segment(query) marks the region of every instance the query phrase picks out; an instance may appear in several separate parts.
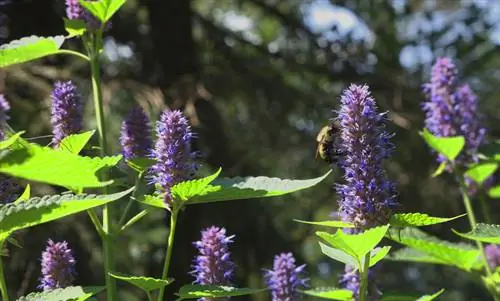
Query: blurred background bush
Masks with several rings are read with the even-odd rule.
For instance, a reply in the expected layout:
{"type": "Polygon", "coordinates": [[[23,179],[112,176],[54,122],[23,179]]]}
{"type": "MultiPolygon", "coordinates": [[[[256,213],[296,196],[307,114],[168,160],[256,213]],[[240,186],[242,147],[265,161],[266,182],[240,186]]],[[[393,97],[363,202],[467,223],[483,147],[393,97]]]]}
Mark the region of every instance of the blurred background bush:
{"type": "MultiPolygon", "coordinates": [[[[408,212],[421,211],[437,216],[453,216],[464,212],[456,187],[447,175],[433,180],[430,176],[436,165],[418,132],[423,126],[421,83],[428,80],[431,66],[437,56],[451,56],[459,66],[462,80],[469,82],[479,97],[491,137],[499,137],[500,128],[496,127],[500,113],[496,92],[500,81],[500,0],[371,0],[168,0],[129,0],[114,19],[104,45],[104,93],[111,149],[118,154],[118,137],[121,120],[134,103],[139,103],[155,121],[165,107],[184,109],[198,135],[196,146],[204,155],[202,174],[222,166],[224,176],[266,175],[287,178],[311,178],[323,174],[330,167],[315,158],[316,134],[337,109],[340,91],[352,82],[369,84],[381,110],[388,111],[397,151],[387,167],[392,178],[398,182],[400,201],[408,212]]],[[[197,239],[202,228],[213,224],[223,226],[236,237],[232,250],[238,266],[236,283],[240,286],[263,287],[262,269],[271,267],[274,253],[292,250],[301,262],[307,263],[312,285],[335,285],[344,266],[320,254],[312,226],[294,223],[292,219],[326,220],[338,205],[331,186],[339,174],[335,173],[317,187],[285,197],[192,206],[181,215],[174,254],[173,273],[177,281],[168,288],[170,293],[194,279],[188,273],[195,250],[191,242],[197,239]]],[[[86,128],[95,129],[90,91],[89,69],[85,62],[66,56],[57,56],[1,70],[0,89],[12,103],[11,124],[15,129],[25,129],[42,144],[50,140],[49,110],[51,85],[55,80],[74,79],[87,100],[86,128]]],[[[86,215],[82,214],[22,232],[17,236],[25,248],[10,247],[10,257],[6,260],[8,285],[15,296],[35,290],[40,272],[40,255],[47,237],[69,241],[79,262],[77,284],[98,285],[103,283],[100,243],[86,215]]],[[[448,290],[442,300],[489,300],[479,283],[453,268],[437,266],[385,262],[378,277],[383,291],[434,292],[443,287],[448,290]]],[[[164,212],[156,212],[130,229],[118,243],[118,270],[129,274],[159,276],[168,232],[164,212]]],[[[0,6],[2,30],[9,30],[8,41],[35,34],[45,36],[63,34],[64,0],[12,0],[9,5],[0,6]]],[[[140,300],[145,298],[139,290],[121,284],[122,300],[140,300]]],[[[457,240],[445,224],[426,229],[444,239],[457,240]]],[[[60,192],[46,186],[34,184],[35,195],[60,192]]],[[[82,51],[80,41],[70,40],[65,47],[82,51]]],[[[464,219],[450,225],[457,229],[469,229],[464,219]]],[[[491,199],[492,212],[498,222],[498,205],[491,199]]],[[[268,300],[269,296],[263,293],[245,299],[268,300]]]]}

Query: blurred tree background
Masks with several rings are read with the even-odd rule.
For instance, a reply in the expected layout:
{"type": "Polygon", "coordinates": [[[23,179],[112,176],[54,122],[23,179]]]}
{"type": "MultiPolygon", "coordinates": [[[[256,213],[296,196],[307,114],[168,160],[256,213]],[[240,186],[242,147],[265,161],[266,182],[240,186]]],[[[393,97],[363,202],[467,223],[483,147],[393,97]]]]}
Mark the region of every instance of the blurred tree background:
{"type": "MultiPolygon", "coordinates": [[[[499,129],[495,127],[500,111],[495,93],[499,87],[500,53],[500,0],[416,0],[329,0],[129,0],[115,18],[104,44],[104,93],[111,149],[117,153],[120,122],[134,103],[140,103],[155,121],[164,107],[181,108],[189,118],[198,136],[196,147],[204,156],[201,175],[222,166],[224,176],[266,175],[287,178],[309,178],[318,176],[330,169],[325,163],[315,160],[316,134],[337,109],[340,92],[350,83],[368,83],[381,110],[388,111],[397,151],[388,165],[391,177],[398,182],[400,201],[408,212],[424,212],[437,216],[453,216],[465,212],[451,177],[430,178],[437,165],[418,133],[423,126],[421,84],[428,80],[431,66],[437,56],[452,56],[460,67],[462,80],[469,82],[479,97],[491,137],[500,137],[499,129]]],[[[228,232],[237,236],[231,250],[238,266],[236,283],[240,286],[263,287],[262,268],[271,268],[274,253],[293,250],[300,263],[307,263],[312,285],[334,286],[344,267],[320,254],[312,227],[296,223],[292,219],[313,220],[327,219],[338,206],[332,186],[339,175],[335,173],[317,187],[285,197],[222,203],[189,207],[181,216],[174,253],[173,271],[176,281],[167,291],[174,293],[179,286],[194,280],[188,273],[195,250],[191,242],[198,239],[200,230],[212,224],[226,227],[228,232]]],[[[78,84],[86,101],[86,129],[96,128],[90,95],[89,69],[85,62],[72,57],[56,56],[2,70],[0,88],[12,104],[11,125],[16,129],[25,129],[41,143],[48,143],[51,84],[56,80],[73,79],[78,84]]],[[[8,284],[14,297],[36,289],[40,268],[40,254],[48,237],[69,241],[77,256],[78,284],[103,284],[100,242],[85,213],[19,233],[17,237],[25,248],[10,247],[10,258],[6,259],[8,284]]],[[[384,292],[405,291],[424,294],[447,288],[443,300],[490,300],[478,282],[451,267],[384,262],[378,279],[384,292]]],[[[118,271],[136,275],[160,276],[168,229],[164,212],[157,212],[133,226],[118,243],[118,271]]],[[[62,18],[65,10],[64,0],[13,0],[0,8],[7,17],[0,20],[9,30],[8,41],[31,35],[51,36],[64,33],[62,18]]],[[[122,300],[144,300],[142,292],[121,284],[122,300]]],[[[457,240],[445,224],[425,229],[445,239],[457,240]]],[[[34,184],[35,194],[58,193],[51,187],[34,184]]],[[[468,230],[468,222],[464,219],[451,224],[455,229],[468,230]]],[[[70,40],[65,47],[82,50],[78,40],[70,40]]],[[[499,221],[498,205],[491,199],[492,212],[499,221]]],[[[250,297],[255,300],[269,300],[269,295],[264,293],[250,297]]]]}

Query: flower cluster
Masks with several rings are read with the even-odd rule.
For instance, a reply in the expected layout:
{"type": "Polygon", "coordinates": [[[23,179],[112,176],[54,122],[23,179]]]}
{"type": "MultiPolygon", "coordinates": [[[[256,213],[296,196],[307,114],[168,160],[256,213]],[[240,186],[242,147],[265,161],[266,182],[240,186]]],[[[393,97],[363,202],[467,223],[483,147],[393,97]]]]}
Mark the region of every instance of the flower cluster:
{"type": "Polygon", "coordinates": [[[493,270],[500,266],[500,245],[489,244],[491,245],[485,245],[485,252],[487,260],[489,265],[493,270]]]}
{"type": "Polygon", "coordinates": [[[197,154],[191,150],[191,141],[193,137],[188,121],[180,111],[167,109],[162,114],[156,128],[157,140],[152,155],[156,162],[151,169],[152,180],[163,189],[164,195],[164,199],[168,207],[171,208],[173,202],[170,190],[175,184],[192,178],[197,169],[197,165],[194,160],[197,154]]]}
{"type": "Polygon", "coordinates": [[[51,118],[51,122],[53,129],[53,137],[52,142],[55,147],[59,146],[60,142],[67,136],[81,132],[83,125],[83,106],[80,95],[77,90],[77,88],[72,81],[68,81],[64,82],[55,82],[51,96],[52,100],[51,118]]]}
{"type": "MultiPolygon", "coordinates": [[[[66,14],[69,20],[84,20],[87,26],[87,29],[92,30],[96,30],[100,28],[101,22],[95,18],[92,14],[82,7],[78,0],[66,0],[66,14]]],[[[108,22],[105,27],[105,30],[109,29],[112,23],[108,22]]],[[[85,0],[88,1],[97,1],[95,0],[85,0]]]]}
{"type": "Polygon", "coordinates": [[[201,240],[194,242],[195,247],[198,249],[199,255],[195,257],[192,274],[196,278],[195,283],[205,285],[230,285],[233,279],[235,266],[230,257],[229,244],[233,243],[234,235],[230,236],[226,236],[226,230],[223,228],[213,226],[206,229],[201,232],[201,240]]]}
{"type": "Polygon", "coordinates": [[[393,147],[390,141],[391,135],[385,131],[385,115],[376,112],[376,104],[369,91],[368,86],[351,84],[343,93],[341,97],[341,106],[336,119],[340,121],[341,126],[340,131],[339,146],[343,154],[339,163],[344,173],[345,183],[336,186],[339,197],[339,214],[342,221],[353,223],[357,229],[361,230],[387,223],[397,205],[396,198],[395,185],[389,180],[383,167],[383,160],[391,155],[393,147]]]}
{"type": "Polygon", "coordinates": [[[151,135],[149,123],[150,123],[149,119],[143,109],[138,106],[135,106],[127,117],[123,122],[121,126],[121,130],[120,141],[124,158],[128,160],[137,157],[145,157],[150,154],[152,145],[151,135]]]}
{"type": "MultiPolygon", "coordinates": [[[[486,130],[481,123],[481,116],[478,111],[478,102],[475,94],[467,84],[459,85],[457,77],[458,71],[456,66],[450,58],[438,58],[436,62],[432,68],[431,81],[423,86],[423,90],[426,96],[427,101],[423,103],[423,109],[426,115],[425,125],[432,134],[440,137],[459,136],[464,136],[466,142],[463,151],[455,161],[464,166],[477,161],[476,155],[478,147],[481,145],[485,137],[486,130]]],[[[438,158],[438,162],[445,162],[446,160],[441,154],[438,158]]],[[[449,171],[452,166],[448,166],[449,171]]]]}
{"type": "Polygon", "coordinates": [[[282,253],[275,256],[273,266],[273,270],[268,270],[265,275],[267,279],[268,285],[272,293],[272,301],[294,301],[298,300],[300,296],[297,291],[298,288],[307,287],[308,278],[303,277],[305,270],[305,265],[296,266],[295,259],[292,253],[282,253]]]}
{"type": "Polygon", "coordinates": [[[71,250],[68,246],[67,242],[55,242],[49,239],[46,248],[42,254],[42,259],[41,263],[42,271],[42,275],[41,282],[39,287],[44,290],[50,290],[58,288],[64,288],[71,285],[74,280],[75,274],[74,268],[76,263],[71,250]]]}

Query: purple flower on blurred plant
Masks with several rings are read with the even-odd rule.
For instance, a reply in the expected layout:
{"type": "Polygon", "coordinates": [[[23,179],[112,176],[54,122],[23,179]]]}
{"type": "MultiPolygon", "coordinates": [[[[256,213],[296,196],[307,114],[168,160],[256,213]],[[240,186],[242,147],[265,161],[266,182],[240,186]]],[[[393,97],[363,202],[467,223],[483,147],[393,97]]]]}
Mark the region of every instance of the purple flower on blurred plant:
{"type": "Polygon", "coordinates": [[[282,253],[274,256],[273,270],[267,270],[265,275],[269,288],[271,289],[273,301],[295,301],[300,299],[300,295],[298,294],[297,289],[307,287],[308,279],[304,277],[305,265],[296,266],[296,262],[292,253],[282,253]]]}
{"type": "Polygon", "coordinates": [[[69,248],[67,242],[58,242],[56,243],[49,239],[45,250],[42,254],[42,259],[41,263],[42,271],[42,275],[41,282],[39,287],[45,291],[60,288],[64,288],[70,286],[74,280],[75,274],[75,260],[70,249],[69,248]]]}
{"type": "MultiPolygon", "coordinates": [[[[359,295],[360,283],[360,279],[359,270],[354,270],[351,266],[346,265],[344,274],[340,277],[339,284],[341,288],[347,289],[353,292],[354,299],[358,301],[359,295]]],[[[373,271],[371,268],[368,273],[368,287],[367,291],[369,298],[368,300],[372,301],[379,300],[381,296],[381,293],[375,283],[373,275],[373,271]]]]}
{"type": "Polygon", "coordinates": [[[234,235],[230,236],[226,236],[226,230],[223,228],[213,226],[207,228],[201,232],[201,240],[193,243],[198,250],[198,254],[195,258],[191,274],[196,278],[195,283],[203,285],[231,285],[234,274],[235,266],[230,257],[229,244],[233,243],[234,235]]]}
{"type": "MultiPolygon", "coordinates": [[[[457,76],[458,72],[456,66],[450,58],[438,58],[432,69],[431,82],[424,85],[423,90],[426,96],[427,101],[423,104],[423,109],[426,115],[425,125],[432,134],[439,137],[460,136],[464,136],[465,142],[464,151],[457,157],[456,162],[462,165],[467,165],[478,161],[476,157],[478,147],[482,144],[485,136],[486,130],[481,124],[481,116],[478,111],[478,102],[475,94],[467,84],[463,85],[458,84],[457,76]]],[[[444,157],[439,154],[438,161],[441,162],[447,161],[444,157]]],[[[448,165],[448,170],[452,167],[448,165]]]]}
{"type": "Polygon", "coordinates": [[[65,82],[55,82],[51,96],[52,100],[51,121],[53,129],[53,137],[52,142],[57,148],[62,139],[69,135],[79,133],[83,127],[83,106],[80,95],[77,90],[77,88],[72,81],[67,81],[65,82]]]}
{"type": "Polygon", "coordinates": [[[387,223],[397,205],[396,198],[395,185],[388,179],[382,164],[384,159],[389,158],[393,150],[393,146],[390,141],[392,135],[385,131],[385,125],[386,119],[385,114],[379,114],[374,100],[371,96],[367,85],[351,85],[342,93],[341,104],[337,119],[341,124],[339,146],[343,154],[339,163],[344,173],[345,183],[336,186],[339,197],[339,213],[342,221],[353,223],[358,231],[387,223]]]}
{"type": "MultiPolygon", "coordinates": [[[[69,20],[81,20],[85,21],[88,30],[96,30],[100,28],[101,22],[88,11],[80,4],[78,0],[66,0],[66,14],[69,20]]],[[[108,30],[111,26],[111,22],[107,22],[104,30],[108,30]]],[[[97,0],[85,0],[91,2],[97,0]]]]}
{"type": "Polygon", "coordinates": [[[128,160],[137,157],[145,157],[150,154],[152,145],[150,126],[150,122],[148,117],[142,108],[138,106],[135,106],[130,113],[122,123],[121,130],[120,141],[124,158],[128,160]]]}
{"type": "Polygon", "coordinates": [[[170,209],[172,205],[172,198],[170,190],[175,184],[192,178],[197,170],[197,165],[194,160],[197,154],[191,150],[191,141],[194,137],[187,119],[183,115],[180,111],[166,109],[162,114],[156,128],[157,140],[152,155],[156,162],[151,169],[152,178],[155,183],[162,187],[164,194],[164,200],[170,209]]]}
{"type": "Polygon", "coordinates": [[[80,19],[82,16],[83,11],[83,7],[80,5],[78,0],[67,0],[65,1],[66,5],[66,12],[67,18],[71,20],[76,19],[80,19]]]}
{"type": "Polygon", "coordinates": [[[500,245],[492,244],[490,244],[485,246],[485,253],[489,266],[494,270],[498,267],[500,266],[500,245]]]}

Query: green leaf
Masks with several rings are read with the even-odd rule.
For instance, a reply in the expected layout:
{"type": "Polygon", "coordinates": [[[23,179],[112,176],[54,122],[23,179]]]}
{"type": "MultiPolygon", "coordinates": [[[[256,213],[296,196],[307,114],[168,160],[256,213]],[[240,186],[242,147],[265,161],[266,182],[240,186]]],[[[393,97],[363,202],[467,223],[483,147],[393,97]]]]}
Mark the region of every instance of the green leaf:
{"type": "Polygon", "coordinates": [[[21,135],[25,133],[26,132],[22,131],[14,134],[7,138],[6,140],[0,141],[0,151],[9,147],[13,144],[19,139],[21,135]]]}
{"type": "Polygon", "coordinates": [[[16,230],[26,228],[48,222],[95,207],[117,200],[132,192],[134,187],[125,191],[108,195],[90,195],[82,194],[78,195],[68,194],[39,197],[35,197],[23,202],[15,204],[0,205],[0,233],[9,233],[16,230]]]}
{"type": "Polygon", "coordinates": [[[180,297],[176,300],[191,299],[197,299],[203,297],[208,298],[212,298],[229,297],[246,295],[255,294],[266,290],[268,289],[237,288],[228,286],[206,285],[183,285],[177,294],[180,297]]]}
{"type": "Polygon", "coordinates": [[[492,175],[498,168],[498,163],[480,163],[475,165],[468,169],[465,173],[465,175],[473,180],[480,185],[482,185],[485,180],[492,175]]]}
{"type": "Polygon", "coordinates": [[[83,133],[70,135],[64,138],[59,145],[59,150],[67,151],[74,154],[79,154],[82,149],[86,146],[88,142],[94,134],[96,130],[92,130],[83,133]]]}
{"type": "Polygon", "coordinates": [[[431,177],[436,177],[440,175],[446,170],[447,164],[446,162],[441,162],[443,163],[440,163],[437,169],[432,173],[431,177]]]}
{"type": "Polygon", "coordinates": [[[30,197],[30,186],[28,183],[24,191],[20,197],[15,201],[13,202],[15,203],[19,203],[28,200],[30,197]]]}
{"type": "Polygon", "coordinates": [[[354,225],[346,222],[338,221],[316,221],[318,222],[312,221],[306,221],[295,219],[293,220],[300,223],[316,225],[318,226],[322,226],[336,228],[354,228],[354,225]]]}
{"type": "Polygon", "coordinates": [[[441,289],[441,290],[432,295],[425,295],[421,297],[417,300],[415,301],[430,301],[434,300],[438,297],[444,293],[445,289],[441,289]]]}
{"type": "Polygon", "coordinates": [[[147,292],[161,288],[167,286],[173,282],[173,279],[166,280],[153,278],[149,277],[139,276],[127,276],[122,274],[116,273],[107,273],[114,278],[127,282],[147,292]]]}
{"type": "Polygon", "coordinates": [[[95,173],[104,168],[116,165],[121,160],[121,155],[111,157],[97,158],[84,157],[69,153],[30,143],[25,147],[15,149],[0,158],[0,172],[16,177],[39,182],[57,185],[72,189],[77,188],[83,188],[102,187],[110,184],[114,181],[101,182],[95,173]]]}
{"type": "Polygon", "coordinates": [[[494,244],[500,244],[500,225],[478,223],[470,232],[466,233],[461,233],[453,229],[451,230],[458,235],[467,239],[479,241],[494,244]]]}
{"type": "Polygon", "coordinates": [[[57,53],[64,41],[64,36],[44,37],[31,36],[29,37],[25,37],[19,40],[15,40],[7,44],[0,46],[0,68],[3,68],[12,65],[25,62],[43,57],[49,55],[57,53]]]}
{"type": "Polygon", "coordinates": [[[186,181],[184,181],[175,185],[171,188],[171,192],[174,199],[183,201],[184,202],[189,200],[203,192],[209,184],[213,182],[219,175],[222,169],[220,167],[216,172],[209,176],[203,178],[186,181]]]}
{"type": "Polygon", "coordinates": [[[450,243],[431,236],[416,228],[406,228],[398,232],[391,229],[389,238],[411,248],[412,248],[437,258],[449,265],[455,266],[466,271],[469,271],[474,268],[478,267],[480,251],[470,245],[450,243]]]}
{"type": "Polygon", "coordinates": [[[108,21],[116,12],[127,0],[105,0],[93,1],[79,0],[80,4],[84,7],[96,17],[101,21],[104,22],[108,21]]]}
{"type": "Polygon", "coordinates": [[[318,287],[320,288],[309,289],[311,290],[298,291],[306,295],[317,297],[325,299],[334,300],[347,301],[351,300],[353,296],[353,292],[351,290],[335,288],[327,287],[318,287]]]}
{"type": "Polygon", "coordinates": [[[84,20],[63,18],[64,20],[65,30],[69,33],[70,37],[79,36],[83,35],[85,33],[86,29],[86,25],[84,20]]]}
{"type": "Polygon", "coordinates": [[[362,258],[375,247],[384,237],[390,225],[386,225],[367,230],[360,234],[347,234],[342,231],[337,231],[336,233],[332,234],[325,232],[316,232],[316,234],[331,246],[344,252],[356,259],[357,265],[356,265],[361,271],[363,268],[362,263],[364,259],[362,258]]]}
{"type": "Polygon", "coordinates": [[[392,252],[390,256],[386,257],[385,260],[394,261],[410,262],[421,263],[437,264],[446,265],[451,265],[449,261],[443,260],[439,258],[433,257],[433,256],[411,248],[403,248],[392,252]]]}
{"type": "Polygon", "coordinates": [[[349,254],[341,250],[332,247],[325,244],[321,242],[319,242],[320,248],[322,253],[328,257],[335,260],[343,263],[350,266],[355,267],[357,268],[359,264],[356,259],[356,258],[349,254]]]}
{"type": "Polygon", "coordinates": [[[489,188],[488,194],[490,197],[495,198],[500,198],[500,184],[499,186],[495,186],[490,189],[489,188]]]}
{"type": "Polygon", "coordinates": [[[257,198],[276,196],[282,195],[305,189],[313,186],[324,180],[331,172],[331,170],[321,177],[304,180],[294,180],[274,178],[270,178],[262,176],[258,177],[249,177],[243,178],[239,177],[233,178],[223,178],[214,180],[201,194],[192,198],[187,204],[197,204],[231,200],[257,198]]]}
{"type": "Polygon", "coordinates": [[[137,157],[138,158],[133,158],[126,161],[129,166],[130,167],[140,173],[144,172],[154,165],[155,161],[155,160],[149,158],[137,157]]]}
{"type": "Polygon", "coordinates": [[[395,214],[391,217],[390,222],[390,226],[403,227],[412,226],[416,227],[421,226],[425,226],[443,223],[465,216],[466,214],[461,215],[449,218],[433,217],[423,213],[404,213],[402,214],[395,214]]]}
{"type": "MultiPolygon", "coordinates": [[[[391,247],[389,246],[385,246],[383,247],[379,247],[372,249],[370,255],[370,259],[369,266],[371,267],[375,265],[380,261],[386,257],[391,249],[391,247]]],[[[363,257],[362,264],[364,264],[364,259],[363,257]]]]}
{"type": "Polygon", "coordinates": [[[56,289],[48,291],[40,292],[34,292],[24,297],[20,297],[17,301],[39,301],[43,300],[58,301],[83,301],[88,299],[101,291],[105,288],[104,286],[94,287],[90,287],[73,286],[62,289],[56,289]]]}
{"type": "Polygon", "coordinates": [[[463,136],[449,137],[438,137],[433,135],[425,128],[421,134],[428,145],[434,149],[439,153],[445,156],[449,161],[453,161],[456,158],[463,148],[465,144],[465,140],[463,136]]]}
{"type": "Polygon", "coordinates": [[[156,196],[148,195],[144,195],[143,198],[140,199],[140,202],[151,206],[163,209],[167,209],[165,202],[160,198],[156,196]]]}

